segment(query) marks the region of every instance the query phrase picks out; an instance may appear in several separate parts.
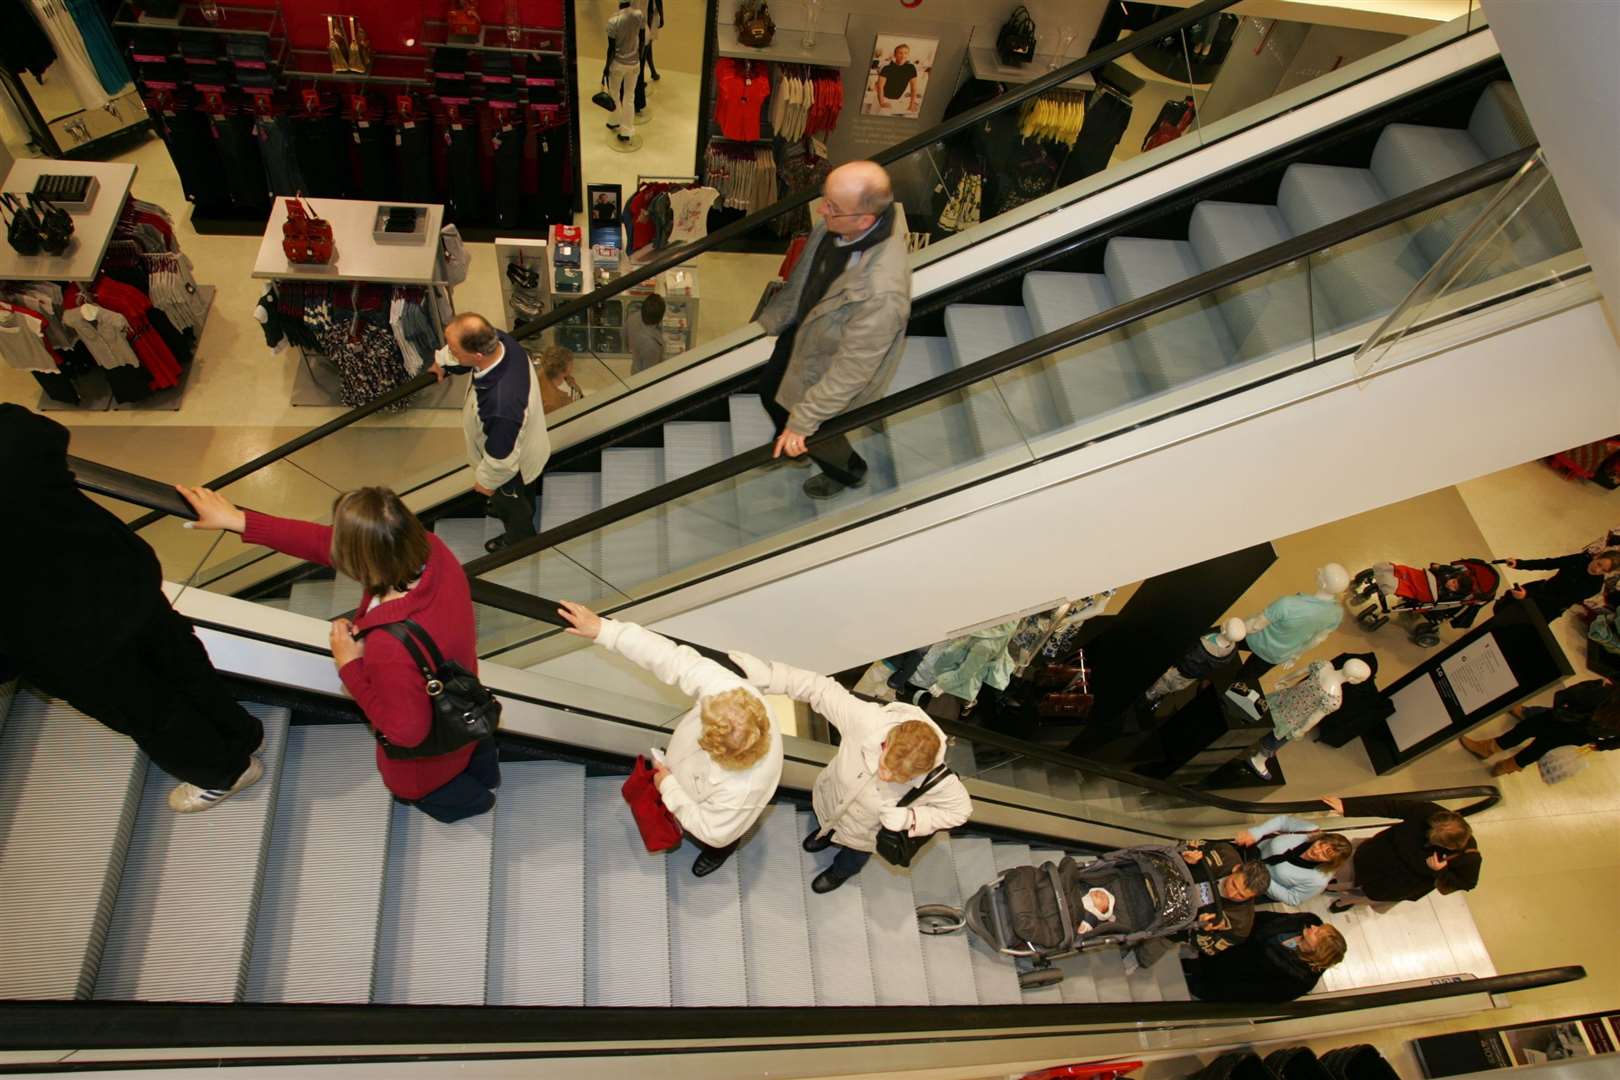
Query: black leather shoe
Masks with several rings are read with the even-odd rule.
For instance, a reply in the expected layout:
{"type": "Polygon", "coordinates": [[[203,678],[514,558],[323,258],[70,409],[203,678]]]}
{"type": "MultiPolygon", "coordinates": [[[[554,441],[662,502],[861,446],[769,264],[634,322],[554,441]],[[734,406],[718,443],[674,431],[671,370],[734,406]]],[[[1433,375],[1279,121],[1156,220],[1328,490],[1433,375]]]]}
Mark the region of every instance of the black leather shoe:
{"type": "Polygon", "coordinates": [[[718,870],[727,860],[731,854],[730,850],[720,852],[702,851],[693,863],[692,872],[695,877],[704,877],[718,870]]]}
{"type": "Polygon", "coordinates": [[[830,869],[818,875],[812,882],[812,891],[818,894],[826,894],[837,889],[849,879],[835,876],[830,869]]]}
{"type": "Polygon", "coordinates": [[[810,853],[817,853],[824,850],[832,844],[831,833],[824,836],[819,835],[820,829],[807,835],[802,844],[803,849],[810,853]]]}

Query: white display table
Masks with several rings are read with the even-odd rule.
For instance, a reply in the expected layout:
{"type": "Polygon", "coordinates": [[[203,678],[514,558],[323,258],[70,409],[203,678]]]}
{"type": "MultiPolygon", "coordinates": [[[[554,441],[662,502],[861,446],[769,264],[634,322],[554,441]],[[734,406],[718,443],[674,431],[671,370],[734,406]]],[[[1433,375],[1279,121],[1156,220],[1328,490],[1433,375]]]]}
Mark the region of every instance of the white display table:
{"type": "Polygon", "coordinates": [[[438,241],[443,222],[442,205],[318,198],[304,200],[316,215],[332,223],[336,253],[332,264],[316,265],[289,263],[282,248],[283,225],[287,218],[287,198],[276,197],[252,273],[253,278],[319,281],[356,281],[424,286],[434,284],[438,241]],[[419,243],[377,243],[373,232],[378,209],[382,206],[423,206],[428,212],[426,238],[419,243]]]}

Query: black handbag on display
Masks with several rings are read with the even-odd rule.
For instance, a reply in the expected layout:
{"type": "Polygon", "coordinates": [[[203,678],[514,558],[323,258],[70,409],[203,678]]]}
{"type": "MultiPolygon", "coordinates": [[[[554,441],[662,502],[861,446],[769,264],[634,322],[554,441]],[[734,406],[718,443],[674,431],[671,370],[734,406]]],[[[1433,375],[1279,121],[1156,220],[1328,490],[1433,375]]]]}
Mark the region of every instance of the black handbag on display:
{"type": "Polygon", "coordinates": [[[1009,66],[1022,66],[1030,63],[1034,60],[1037,37],[1035,24],[1025,5],[1019,5],[1012,13],[999,32],[997,39],[997,54],[1003,64],[1009,66]]]}
{"type": "Polygon", "coordinates": [[[592,95],[591,101],[598,106],[611,113],[617,109],[618,104],[612,96],[604,88],[592,95]]]}
{"type": "Polygon", "coordinates": [[[43,197],[29,195],[30,208],[38,215],[42,246],[49,255],[60,255],[65,253],[73,237],[74,225],[72,216],[43,197]]]}
{"type": "Polygon", "coordinates": [[[11,247],[21,255],[30,256],[39,254],[43,249],[44,240],[40,221],[37,214],[14,195],[7,193],[0,197],[0,204],[11,214],[7,220],[7,240],[11,247]]]}
{"type": "MultiPolygon", "coordinates": [[[[889,863],[898,867],[909,867],[916,854],[932,835],[914,836],[904,831],[880,828],[876,843],[876,852],[889,863]]],[[[946,765],[939,765],[929,772],[921,783],[896,803],[899,808],[909,807],[916,799],[953,773],[946,765]]]]}
{"type": "Polygon", "coordinates": [[[391,744],[382,733],[373,728],[373,735],[390,759],[408,759],[442,755],[492,736],[498,728],[501,704],[476,677],[455,661],[446,661],[429,634],[413,620],[405,619],[362,630],[358,638],[381,629],[399,640],[420,669],[425,680],[432,711],[432,724],[427,738],[415,747],[402,747],[391,744]]]}

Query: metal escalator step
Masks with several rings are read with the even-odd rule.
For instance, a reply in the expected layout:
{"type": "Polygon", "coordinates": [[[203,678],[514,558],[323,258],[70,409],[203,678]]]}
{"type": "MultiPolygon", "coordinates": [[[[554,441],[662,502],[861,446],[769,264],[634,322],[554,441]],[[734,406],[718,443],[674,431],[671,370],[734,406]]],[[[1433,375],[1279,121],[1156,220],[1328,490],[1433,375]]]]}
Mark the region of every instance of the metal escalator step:
{"type": "Polygon", "coordinates": [[[166,801],[175,781],[150,763],[93,995],[102,1000],[238,1001],[244,992],[289,715],[286,709],[244,704],[264,725],[266,747],[261,757],[265,775],[257,783],[214,808],[201,813],[175,814],[166,801]]]}
{"type": "Polygon", "coordinates": [[[1047,778],[1051,793],[1054,797],[1070,800],[1077,800],[1082,797],[1081,776],[1074,770],[1064,766],[1052,765],[1047,767],[1047,778]]]}
{"type": "MultiPolygon", "coordinates": [[[[1304,263],[1295,263],[1217,291],[1215,309],[1230,330],[1240,359],[1251,359],[1275,354],[1310,340],[1313,325],[1321,325],[1330,317],[1327,309],[1319,304],[1315,321],[1309,313],[1312,294],[1304,263]]],[[[1280,211],[1273,205],[1205,200],[1194,208],[1189,225],[1189,242],[1202,268],[1213,270],[1293,237],[1280,211]]]]}
{"type": "Polygon", "coordinates": [[[516,1006],[536,1005],[581,1006],[585,1003],[583,949],[585,874],[585,767],[557,761],[517,761],[504,763],[495,816],[486,996],[487,1005],[516,1006]]]}
{"type": "Polygon", "coordinates": [[[664,856],[668,902],[671,1004],[678,1007],[747,1006],[748,1000],[743,941],[739,861],[735,854],[716,870],[703,878],[694,877],[690,867],[698,852],[694,845],[687,844],[664,856]]]}
{"type": "MultiPolygon", "coordinates": [[[[1236,347],[1225,324],[1213,308],[1213,300],[1207,299],[1178,305],[1164,312],[1132,324],[1126,332],[1131,347],[1155,388],[1173,387],[1221,369],[1236,356],[1236,347]]],[[[1116,236],[1105,245],[1104,266],[1114,296],[1124,303],[1193,277],[1202,269],[1188,242],[1116,236]]]]}
{"type": "MultiPolygon", "coordinates": [[[[970,948],[976,991],[980,1004],[1015,1004],[1022,1001],[1015,968],[1011,959],[1002,956],[976,938],[970,938],[970,948]]],[[[991,841],[984,837],[953,837],[952,850],[959,886],[964,897],[970,896],[983,885],[996,879],[997,871],[991,841]]]]}
{"type": "Polygon", "coordinates": [[[929,1005],[931,1000],[916,914],[910,869],[897,869],[875,854],[855,880],[859,881],[866,913],[866,925],[873,980],[879,1005],[929,1005]]]}
{"type": "Polygon", "coordinates": [[[297,725],[288,731],[271,840],[257,912],[245,1000],[252,1002],[369,1002],[378,937],[392,800],[377,774],[373,740],[364,725],[297,725]]]}
{"type": "MultiPolygon", "coordinates": [[[[970,931],[964,929],[952,935],[921,935],[921,946],[931,1005],[970,1005],[978,1003],[969,944],[970,931]]],[[[911,868],[913,898],[917,904],[942,904],[961,909],[965,899],[955,870],[953,848],[957,840],[948,834],[938,834],[918,854],[911,868]]]]}
{"type": "Polygon", "coordinates": [[[728,399],[729,424],[728,428],[731,453],[737,455],[759,446],[771,443],[775,437],[775,427],[758,394],[733,394],[728,399]]]}
{"type": "Polygon", "coordinates": [[[779,802],[768,808],[740,846],[737,856],[742,907],[743,946],[749,1006],[803,1006],[817,1003],[812,960],[812,922],[806,908],[807,880],[802,869],[801,831],[793,806],[779,802]]]}
{"type": "MultiPolygon", "coordinates": [[[[1122,332],[1115,332],[1089,340],[1055,355],[1050,369],[1058,399],[1070,422],[1077,422],[1132,402],[1148,392],[1141,365],[1122,332]]],[[[1042,336],[1117,306],[1106,275],[1034,270],[1023,277],[1022,294],[1034,334],[1042,336]]]]}
{"type": "Polygon", "coordinates": [[[1133,1000],[1129,980],[1125,973],[1123,957],[1119,950],[1105,948],[1085,953],[1089,963],[1090,973],[1097,992],[1097,1001],[1107,1003],[1127,1002],[1133,1000]]]}
{"type": "Polygon", "coordinates": [[[26,690],[11,696],[14,682],[1,689],[10,702],[0,734],[0,958],[0,999],[68,999],[89,997],[94,985],[148,764],[133,742],[59,702],[49,702],[26,690]]]}
{"type": "Polygon", "coordinates": [[[433,531],[455,555],[458,561],[465,563],[486,554],[484,543],[494,535],[500,535],[502,528],[498,520],[487,517],[468,517],[464,518],[442,518],[434,523],[433,531]]]}
{"type": "Polygon", "coordinates": [[[586,1004],[590,1006],[669,1006],[671,1002],[668,903],[664,862],[668,856],[648,853],[621,794],[622,776],[599,776],[586,779],[584,952],[586,1004]]]}
{"type": "Polygon", "coordinates": [[[1016,785],[1020,790],[1041,794],[1051,794],[1051,785],[1046,766],[1035,760],[1024,758],[1014,763],[1013,769],[1016,785]]]}
{"type": "Polygon", "coordinates": [[[383,899],[383,917],[373,984],[374,1004],[484,1005],[494,825],[492,812],[450,824],[440,823],[412,806],[395,803],[392,812],[383,899]]]}
{"type": "MultiPolygon", "coordinates": [[[[670,569],[677,570],[734,550],[741,541],[735,490],[732,484],[720,484],[666,504],[664,508],[667,550],[670,569]]],[[[731,456],[729,427],[725,423],[681,421],[663,424],[664,451],[663,482],[676,480],[725,460],[731,456]]]]}
{"type": "MultiPolygon", "coordinates": [[[[814,983],[814,1004],[821,1007],[889,1004],[879,997],[877,983],[879,962],[872,949],[877,942],[868,934],[867,923],[870,918],[863,889],[866,871],[831,893],[815,895],[809,884],[830,863],[837,849],[831,848],[819,854],[797,853],[803,865],[802,892],[810,938],[810,957],[814,983]]],[[[817,826],[813,814],[806,812],[797,814],[797,843],[817,826]]]]}
{"type": "Polygon", "coordinates": [[[953,739],[948,746],[946,764],[960,776],[971,778],[977,775],[977,764],[971,741],[963,739],[953,739]]]}
{"type": "MultiPolygon", "coordinates": [[[[623,589],[660,576],[667,571],[662,510],[657,509],[636,514],[599,530],[595,537],[600,549],[600,572],[611,583],[623,589]]],[[[610,506],[658,486],[663,477],[663,453],[661,449],[640,447],[607,448],[601,452],[601,494],[603,506],[610,506]]]]}
{"type": "MultiPolygon", "coordinates": [[[[932,476],[953,464],[969,461],[978,456],[978,442],[961,395],[951,394],[887,419],[884,425],[898,482],[904,484],[932,476]]],[[[950,340],[944,337],[910,336],[906,340],[900,363],[889,390],[891,394],[948,373],[956,366],[950,340]]]]}
{"type": "Polygon", "coordinates": [[[1157,982],[1161,1001],[1169,1001],[1191,1000],[1191,994],[1187,987],[1185,976],[1178,950],[1172,951],[1151,969],[1157,982]]]}
{"type": "MultiPolygon", "coordinates": [[[[1095,1003],[1097,999],[1096,989],[1092,981],[1090,965],[1086,957],[1080,955],[1056,961],[1055,965],[1064,973],[1064,980],[1056,986],[1040,990],[1024,991],[1024,1000],[1034,1003],[1065,1003],[1074,1004],[1095,1003]]],[[[1060,850],[1033,849],[1030,854],[1030,863],[1040,865],[1049,862],[1059,864],[1065,854],[1060,850]]]]}
{"type": "Polygon", "coordinates": [[[541,531],[554,529],[603,506],[600,474],[592,472],[556,472],[546,474],[542,486],[540,502],[541,531]]]}
{"type": "MultiPolygon", "coordinates": [[[[1052,386],[1046,375],[1046,361],[1036,361],[996,376],[994,383],[963,391],[982,451],[990,452],[1013,443],[1021,437],[1050,431],[1059,424],[1052,386]]],[[[945,309],[944,320],[956,367],[962,367],[1028,341],[1033,335],[1028,315],[1022,307],[972,304],[952,304],[945,309]]]]}
{"type": "MultiPolygon", "coordinates": [[[[1394,199],[1425,186],[1459,174],[1488,160],[1474,139],[1464,130],[1424,125],[1397,123],[1387,125],[1378,137],[1369,166],[1384,191],[1394,199]]],[[[1477,218],[1491,199],[1491,192],[1485,189],[1417,215],[1405,222],[1426,260],[1435,262],[1470,223],[1477,218]]]]}
{"type": "Polygon", "coordinates": [[[18,686],[15,678],[0,684],[0,733],[3,733],[5,720],[14,701],[18,686]]]}

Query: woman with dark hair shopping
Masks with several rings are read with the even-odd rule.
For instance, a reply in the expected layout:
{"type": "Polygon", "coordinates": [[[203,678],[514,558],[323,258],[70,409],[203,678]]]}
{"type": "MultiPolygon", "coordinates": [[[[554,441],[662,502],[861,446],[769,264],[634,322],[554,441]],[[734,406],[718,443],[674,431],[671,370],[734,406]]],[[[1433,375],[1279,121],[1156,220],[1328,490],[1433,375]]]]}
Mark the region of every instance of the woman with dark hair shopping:
{"type": "Polygon", "coordinates": [[[1527,743],[1512,756],[1503,758],[1491,767],[1492,776],[1511,774],[1537,762],[1549,751],[1563,746],[1590,747],[1596,750],[1620,749],[1620,690],[1605,679],[1590,679],[1558,690],[1550,707],[1527,707],[1510,710],[1515,725],[1495,738],[1482,740],[1461,737],[1458,742],[1470,753],[1483,760],[1527,743]]]}
{"type": "Polygon", "coordinates": [[[497,751],[493,739],[484,739],[441,752],[432,752],[444,736],[437,728],[423,673],[402,642],[386,631],[367,635],[372,629],[409,620],[424,629],[445,659],[477,674],[476,630],[468,582],[455,555],[388,488],[370,487],[343,493],[334,502],[330,526],[239,509],[222,495],[204,488],[178,486],[199,517],[192,527],[237,532],[247,541],[332,568],[360,583],[365,590],[354,620],[336,618],[331,624],[330,647],[341,681],[360,706],[378,742],[376,760],[385,785],[399,801],[411,804],[441,822],[452,822],[492,810],[500,780],[497,751]]]}

